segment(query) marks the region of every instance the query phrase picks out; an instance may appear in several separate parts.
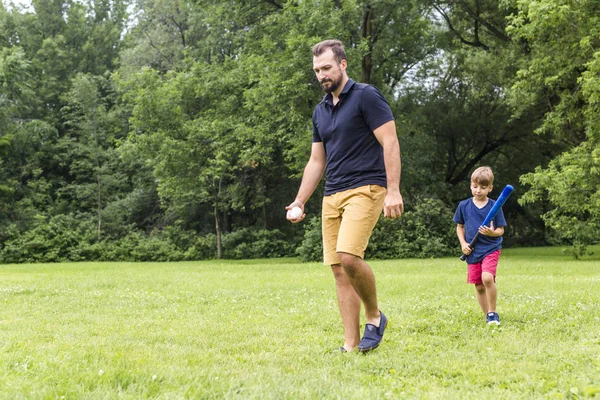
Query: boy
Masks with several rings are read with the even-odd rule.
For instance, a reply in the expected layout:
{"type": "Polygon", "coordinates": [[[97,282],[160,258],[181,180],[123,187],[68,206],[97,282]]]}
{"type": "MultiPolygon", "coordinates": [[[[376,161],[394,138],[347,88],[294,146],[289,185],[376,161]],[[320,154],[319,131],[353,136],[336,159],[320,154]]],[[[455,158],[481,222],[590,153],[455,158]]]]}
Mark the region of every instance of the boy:
{"type": "Polygon", "coordinates": [[[494,176],[491,168],[485,166],[476,169],[472,174],[470,187],[473,197],[460,202],[457,209],[453,220],[457,223],[457,234],[463,253],[467,255],[468,273],[468,283],[475,285],[477,299],[482,310],[486,315],[486,321],[488,325],[500,325],[500,319],[496,309],[497,290],[495,281],[503,234],[506,222],[501,208],[488,227],[481,225],[495,202],[487,196],[492,191],[494,176]],[[469,246],[470,242],[479,230],[480,235],[473,250],[469,246]]]}

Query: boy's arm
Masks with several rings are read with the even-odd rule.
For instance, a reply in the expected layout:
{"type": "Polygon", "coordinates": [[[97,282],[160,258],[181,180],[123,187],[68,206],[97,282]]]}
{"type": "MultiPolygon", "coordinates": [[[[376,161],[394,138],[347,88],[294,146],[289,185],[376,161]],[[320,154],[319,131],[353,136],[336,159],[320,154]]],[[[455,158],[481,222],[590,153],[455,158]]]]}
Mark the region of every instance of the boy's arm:
{"type": "Polygon", "coordinates": [[[469,255],[473,250],[469,247],[469,243],[466,241],[465,234],[464,224],[457,224],[456,232],[460,243],[463,254],[469,255]]]}

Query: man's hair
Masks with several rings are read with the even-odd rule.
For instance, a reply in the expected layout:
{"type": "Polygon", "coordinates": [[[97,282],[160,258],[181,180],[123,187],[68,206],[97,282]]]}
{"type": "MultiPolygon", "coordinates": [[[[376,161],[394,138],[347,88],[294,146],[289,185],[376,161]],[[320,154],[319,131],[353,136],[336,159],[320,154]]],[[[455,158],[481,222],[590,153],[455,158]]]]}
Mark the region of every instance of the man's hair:
{"type": "Polygon", "coordinates": [[[343,60],[346,59],[346,54],[342,42],[334,39],[335,40],[325,40],[314,45],[312,49],[313,56],[319,56],[329,49],[331,49],[334,55],[335,59],[338,64],[343,60]]]}
{"type": "Polygon", "coordinates": [[[488,186],[492,185],[494,180],[494,176],[492,171],[490,167],[485,166],[477,168],[472,174],[471,177],[471,181],[479,184],[483,186],[488,186]]]}

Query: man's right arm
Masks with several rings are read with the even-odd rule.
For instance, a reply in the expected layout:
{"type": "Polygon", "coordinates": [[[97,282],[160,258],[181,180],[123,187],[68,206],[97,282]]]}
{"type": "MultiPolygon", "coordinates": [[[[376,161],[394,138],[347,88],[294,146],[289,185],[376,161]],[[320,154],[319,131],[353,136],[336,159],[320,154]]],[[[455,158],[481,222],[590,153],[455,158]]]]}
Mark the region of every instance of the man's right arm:
{"type": "MultiPolygon", "coordinates": [[[[297,206],[304,210],[304,206],[320,182],[326,167],[326,155],[323,143],[321,142],[312,142],[311,156],[304,170],[301,184],[294,202],[289,205],[286,209],[290,209],[297,206]]],[[[292,222],[298,222],[302,219],[299,219],[292,222]]]]}

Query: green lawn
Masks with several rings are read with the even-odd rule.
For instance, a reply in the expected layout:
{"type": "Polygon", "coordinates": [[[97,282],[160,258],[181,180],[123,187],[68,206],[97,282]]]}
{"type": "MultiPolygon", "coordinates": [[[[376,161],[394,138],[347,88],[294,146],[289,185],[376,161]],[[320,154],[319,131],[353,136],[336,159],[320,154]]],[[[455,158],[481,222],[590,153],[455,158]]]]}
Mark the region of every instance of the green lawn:
{"type": "Polygon", "coordinates": [[[270,260],[169,263],[85,263],[0,266],[0,399],[131,399],[148,398],[171,399],[317,399],[447,398],[460,399],[505,398],[571,398],[600,396],[600,257],[593,256],[579,262],[561,254],[559,248],[504,250],[498,274],[500,329],[487,327],[475,299],[473,287],[466,284],[466,266],[456,258],[417,260],[371,261],[378,280],[380,306],[390,320],[382,346],[370,354],[341,354],[335,350],[342,344],[342,331],[336,303],[333,278],[329,268],[316,263],[304,264],[294,260],[270,260]]]}

